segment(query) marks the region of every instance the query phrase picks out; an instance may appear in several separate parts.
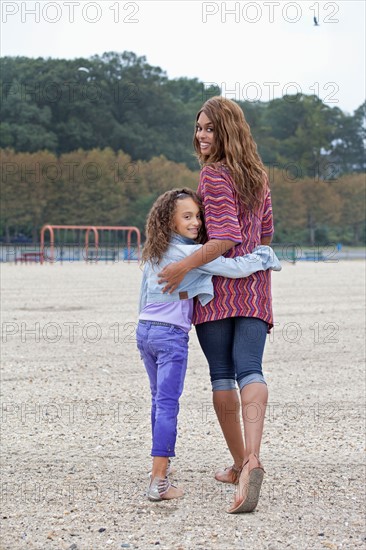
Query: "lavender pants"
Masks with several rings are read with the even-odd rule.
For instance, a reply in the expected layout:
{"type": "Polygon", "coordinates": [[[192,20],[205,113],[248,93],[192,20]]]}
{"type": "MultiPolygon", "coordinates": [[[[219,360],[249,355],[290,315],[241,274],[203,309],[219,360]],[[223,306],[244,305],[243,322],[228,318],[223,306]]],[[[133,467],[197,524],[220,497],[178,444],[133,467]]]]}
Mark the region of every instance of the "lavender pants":
{"type": "Polygon", "coordinates": [[[149,378],[152,399],[151,404],[152,446],[151,456],[171,457],[175,455],[175,446],[177,434],[177,420],[179,409],[179,399],[183,390],[187,365],[188,349],[188,334],[183,330],[172,325],[167,326],[157,325],[150,321],[139,321],[136,332],[137,346],[149,378]]]}

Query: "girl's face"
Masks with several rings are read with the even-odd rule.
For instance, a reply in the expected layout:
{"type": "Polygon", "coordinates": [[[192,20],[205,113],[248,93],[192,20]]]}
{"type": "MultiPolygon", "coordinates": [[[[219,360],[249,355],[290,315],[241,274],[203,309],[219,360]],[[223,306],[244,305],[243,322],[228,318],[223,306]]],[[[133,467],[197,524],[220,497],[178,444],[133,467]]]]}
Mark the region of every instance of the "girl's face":
{"type": "Polygon", "coordinates": [[[173,219],[173,230],[180,235],[192,239],[196,239],[202,224],[200,208],[192,198],[188,197],[176,201],[176,207],[173,219]]]}
{"type": "Polygon", "coordinates": [[[201,112],[197,121],[196,126],[196,139],[198,140],[201,154],[208,156],[210,155],[213,149],[214,141],[214,131],[212,122],[209,119],[204,112],[201,112]]]}

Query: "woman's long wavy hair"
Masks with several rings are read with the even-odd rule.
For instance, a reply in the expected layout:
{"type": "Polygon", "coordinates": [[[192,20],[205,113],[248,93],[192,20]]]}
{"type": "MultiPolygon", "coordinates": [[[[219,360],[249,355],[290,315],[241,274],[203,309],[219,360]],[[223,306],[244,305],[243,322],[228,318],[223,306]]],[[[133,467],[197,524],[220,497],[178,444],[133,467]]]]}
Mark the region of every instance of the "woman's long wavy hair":
{"type": "Polygon", "coordinates": [[[205,102],[196,116],[196,123],[193,141],[194,148],[201,167],[208,165],[218,166],[223,164],[227,166],[234,182],[235,188],[241,202],[247,209],[255,211],[263,201],[265,188],[268,184],[263,163],[257,151],[257,146],[253,138],[248,124],[245,119],[244,113],[238,104],[232,100],[216,95],[205,102]],[[213,125],[214,137],[214,146],[210,155],[203,155],[200,150],[199,142],[196,136],[197,121],[202,112],[206,115],[213,125]]]}
{"type": "Polygon", "coordinates": [[[177,201],[191,197],[198,206],[200,207],[202,223],[196,242],[199,243],[206,241],[206,235],[204,226],[202,202],[194,191],[188,188],[170,190],[159,196],[154,203],[149,212],[146,223],[146,240],[142,254],[142,263],[149,261],[157,265],[161,260],[169,245],[173,230],[173,220],[176,209],[177,201]]]}

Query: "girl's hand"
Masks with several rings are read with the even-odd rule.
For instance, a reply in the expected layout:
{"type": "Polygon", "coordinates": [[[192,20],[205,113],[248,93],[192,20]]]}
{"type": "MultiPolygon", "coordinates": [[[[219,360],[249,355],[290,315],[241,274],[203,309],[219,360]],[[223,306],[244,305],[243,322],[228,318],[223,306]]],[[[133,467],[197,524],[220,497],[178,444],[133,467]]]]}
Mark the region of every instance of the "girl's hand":
{"type": "Polygon", "coordinates": [[[175,290],[184,278],[184,277],[189,270],[182,266],[182,262],[174,262],[164,267],[162,271],[158,273],[158,283],[160,284],[167,283],[162,290],[163,294],[167,292],[170,294],[175,290]]]}

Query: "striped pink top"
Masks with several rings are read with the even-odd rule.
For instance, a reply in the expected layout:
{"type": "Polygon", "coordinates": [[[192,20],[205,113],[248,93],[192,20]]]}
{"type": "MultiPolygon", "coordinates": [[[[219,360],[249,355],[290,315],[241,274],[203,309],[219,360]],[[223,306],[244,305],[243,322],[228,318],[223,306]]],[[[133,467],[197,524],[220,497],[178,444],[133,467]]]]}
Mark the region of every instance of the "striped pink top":
{"type": "MultiPolygon", "coordinates": [[[[209,239],[229,239],[239,243],[225,254],[226,257],[234,257],[252,252],[255,247],[261,243],[261,238],[272,236],[274,231],[270,190],[268,186],[263,204],[255,213],[244,210],[238,199],[231,176],[227,168],[223,166],[216,168],[205,166],[201,171],[199,184],[197,192],[201,196],[204,205],[206,226],[209,239]]],[[[215,297],[204,307],[196,299],[194,305],[193,325],[197,325],[204,322],[239,316],[254,317],[260,318],[269,324],[269,331],[273,324],[271,285],[271,270],[257,272],[246,278],[238,279],[232,279],[214,275],[213,281],[215,297]]]]}

